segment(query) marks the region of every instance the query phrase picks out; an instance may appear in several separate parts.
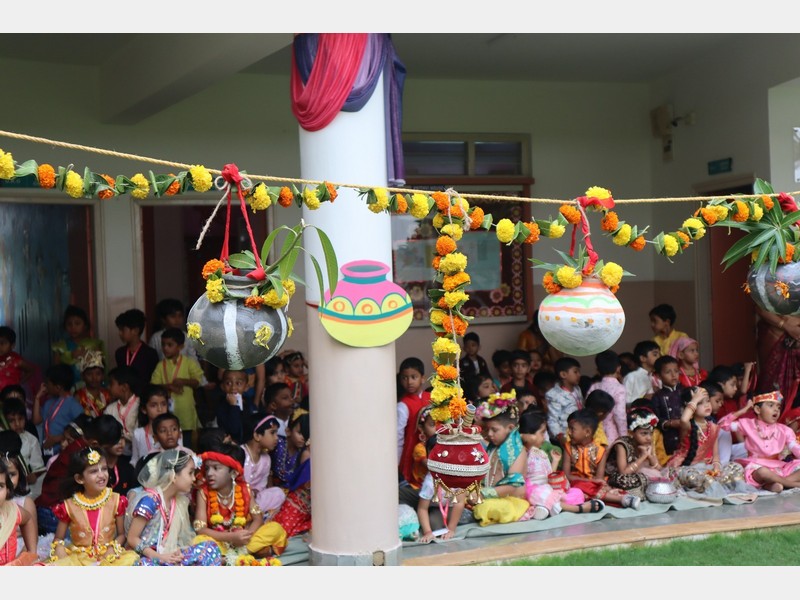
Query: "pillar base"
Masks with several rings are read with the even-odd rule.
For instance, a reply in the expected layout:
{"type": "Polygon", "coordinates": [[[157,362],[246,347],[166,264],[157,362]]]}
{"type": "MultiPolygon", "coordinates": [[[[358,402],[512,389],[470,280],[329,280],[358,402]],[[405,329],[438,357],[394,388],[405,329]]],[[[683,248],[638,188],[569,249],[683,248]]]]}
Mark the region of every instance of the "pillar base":
{"type": "Polygon", "coordinates": [[[392,549],[378,550],[370,554],[337,554],[321,551],[309,545],[309,565],[314,566],[400,566],[402,544],[392,549]]]}

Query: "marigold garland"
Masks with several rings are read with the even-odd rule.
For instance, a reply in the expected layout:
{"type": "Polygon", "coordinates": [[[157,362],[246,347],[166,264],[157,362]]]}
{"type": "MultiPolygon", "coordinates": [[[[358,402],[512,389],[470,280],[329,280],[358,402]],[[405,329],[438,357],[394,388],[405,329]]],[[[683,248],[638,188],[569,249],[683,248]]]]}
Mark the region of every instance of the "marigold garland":
{"type": "Polygon", "coordinates": [[[37,170],[37,177],[40,187],[44,189],[52,189],[55,185],[55,169],[49,164],[41,164],[37,170]]]}
{"type": "Polygon", "coordinates": [[[242,485],[234,480],[234,505],[231,511],[231,517],[226,521],[221,512],[218,497],[218,491],[209,488],[207,491],[209,523],[214,530],[221,531],[229,530],[231,531],[244,528],[247,522],[247,513],[245,509],[245,505],[242,485]]]}

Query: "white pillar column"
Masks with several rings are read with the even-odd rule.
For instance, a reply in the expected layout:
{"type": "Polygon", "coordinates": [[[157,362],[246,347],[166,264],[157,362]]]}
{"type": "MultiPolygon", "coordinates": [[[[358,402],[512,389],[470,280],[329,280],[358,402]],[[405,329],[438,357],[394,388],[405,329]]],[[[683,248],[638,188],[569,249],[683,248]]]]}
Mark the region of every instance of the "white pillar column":
{"type": "MultiPolygon", "coordinates": [[[[320,298],[313,267],[306,255],[305,264],[308,331],[312,474],[311,478],[313,524],[309,558],[312,565],[398,565],[401,545],[398,532],[398,488],[396,442],[396,365],[394,343],[379,348],[354,348],[337,342],[323,329],[316,309],[320,298]]],[[[383,84],[380,80],[369,102],[357,113],[340,112],[326,128],[313,132],[300,129],[301,178],[334,181],[374,187],[387,186],[384,102],[383,84]]],[[[340,266],[353,260],[372,259],[392,265],[390,215],[372,213],[353,188],[339,188],[336,200],[314,211],[303,208],[304,221],[320,227],[331,239],[340,266]]],[[[307,231],[304,246],[321,261],[322,253],[314,231],[307,231]]]]}

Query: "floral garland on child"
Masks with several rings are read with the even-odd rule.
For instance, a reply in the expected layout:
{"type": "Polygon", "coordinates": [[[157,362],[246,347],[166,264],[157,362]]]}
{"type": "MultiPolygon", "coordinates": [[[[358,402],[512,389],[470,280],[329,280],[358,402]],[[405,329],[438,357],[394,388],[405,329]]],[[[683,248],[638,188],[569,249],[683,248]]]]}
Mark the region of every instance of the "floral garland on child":
{"type": "Polygon", "coordinates": [[[247,522],[247,514],[245,510],[244,492],[242,484],[234,482],[234,506],[231,512],[231,517],[227,520],[222,516],[217,491],[212,489],[208,489],[208,503],[209,525],[216,531],[233,531],[244,528],[247,522]]]}

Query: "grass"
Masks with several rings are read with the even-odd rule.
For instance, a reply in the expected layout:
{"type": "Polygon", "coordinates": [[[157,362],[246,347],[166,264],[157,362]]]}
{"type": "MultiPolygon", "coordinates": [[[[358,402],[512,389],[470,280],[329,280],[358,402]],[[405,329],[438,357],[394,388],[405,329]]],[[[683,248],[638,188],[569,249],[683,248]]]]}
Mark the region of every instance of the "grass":
{"type": "Polygon", "coordinates": [[[496,563],[505,566],[716,566],[794,566],[798,564],[796,553],[800,543],[800,527],[784,527],[733,534],[716,534],[700,539],[685,539],[659,543],[592,550],[585,550],[556,555],[537,556],[496,563]]]}

